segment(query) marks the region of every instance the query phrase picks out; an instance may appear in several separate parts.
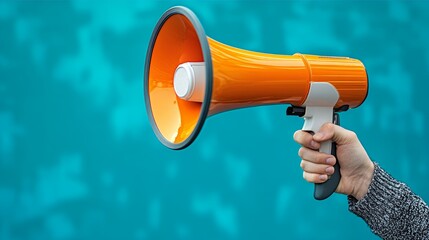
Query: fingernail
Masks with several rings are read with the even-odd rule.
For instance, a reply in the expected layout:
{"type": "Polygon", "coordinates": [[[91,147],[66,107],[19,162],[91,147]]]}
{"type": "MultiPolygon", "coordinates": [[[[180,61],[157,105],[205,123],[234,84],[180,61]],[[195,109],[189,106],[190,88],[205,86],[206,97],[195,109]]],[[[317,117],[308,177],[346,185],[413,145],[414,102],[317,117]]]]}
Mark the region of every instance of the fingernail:
{"type": "Polygon", "coordinates": [[[327,167],[325,170],[326,173],[330,174],[334,173],[334,168],[332,167],[327,167]]]}
{"type": "Polygon", "coordinates": [[[319,180],[324,181],[326,181],[328,177],[326,176],[328,175],[320,175],[319,178],[319,180]]]}
{"type": "Polygon", "coordinates": [[[335,159],[331,157],[327,159],[326,158],[326,163],[330,165],[333,165],[335,163],[335,159]]]}

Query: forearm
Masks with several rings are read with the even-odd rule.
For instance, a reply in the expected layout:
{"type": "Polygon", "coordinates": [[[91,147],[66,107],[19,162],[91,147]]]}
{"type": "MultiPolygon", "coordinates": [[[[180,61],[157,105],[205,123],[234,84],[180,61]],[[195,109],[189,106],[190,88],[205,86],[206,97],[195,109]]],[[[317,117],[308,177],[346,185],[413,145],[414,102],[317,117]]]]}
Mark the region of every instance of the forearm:
{"type": "Polygon", "coordinates": [[[365,220],[373,232],[384,239],[429,239],[429,208],[425,202],[411,191],[406,185],[394,179],[376,164],[372,181],[365,197],[358,201],[353,197],[349,195],[349,210],[365,220]]]}

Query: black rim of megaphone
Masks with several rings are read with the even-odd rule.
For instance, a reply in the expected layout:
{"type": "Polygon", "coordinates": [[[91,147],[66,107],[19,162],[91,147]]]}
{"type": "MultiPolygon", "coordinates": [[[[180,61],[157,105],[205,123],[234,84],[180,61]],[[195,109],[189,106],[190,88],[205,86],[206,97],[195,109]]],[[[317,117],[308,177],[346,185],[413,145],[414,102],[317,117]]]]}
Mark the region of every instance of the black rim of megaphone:
{"type": "Polygon", "coordinates": [[[169,9],[163,14],[156,25],[151,37],[146,57],[144,87],[144,94],[147,113],[152,127],[158,139],[166,146],[172,149],[176,149],[176,150],[184,148],[190,145],[195,140],[201,129],[208,114],[212,92],[212,63],[210,50],[206,34],[200,22],[195,14],[188,8],[180,6],[176,6],[169,9]],[[181,143],[175,144],[165,139],[155,122],[151,107],[148,89],[149,85],[149,74],[150,60],[151,62],[153,48],[160,30],[168,18],[176,14],[180,14],[185,16],[192,24],[197,34],[201,47],[206,68],[206,84],[205,95],[200,114],[197,124],[190,136],[181,143]]]}

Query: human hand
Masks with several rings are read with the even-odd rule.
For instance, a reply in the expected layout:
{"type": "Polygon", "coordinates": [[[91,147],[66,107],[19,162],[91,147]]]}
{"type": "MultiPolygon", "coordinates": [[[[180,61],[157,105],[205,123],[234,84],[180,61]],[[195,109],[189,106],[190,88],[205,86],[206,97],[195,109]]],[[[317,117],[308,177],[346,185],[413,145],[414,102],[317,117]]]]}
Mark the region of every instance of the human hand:
{"type": "Polygon", "coordinates": [[[374,170],[374,164],[370,159],[355,133],[332,123],[327,123],[322,126],[318,132],[313,135],[307,132],[300,130],[295,132],[294,136],[294,140],[302,146],[297,153],[302,159],[300,166],[304,171],[303,176],[308,182],[319,183],[325,182],[328,178],[328,176],[334,174],[334,164],[338,159],[340,167],[341,179],[337,188],[336,192],[352,196],[359,200],[364,197],[368,190],[369,185],[371,181],[374,170]],[[337,144],[337,159],[332,155],[317,151],[320,147],[320,143],[330,139],[337,144]]]}

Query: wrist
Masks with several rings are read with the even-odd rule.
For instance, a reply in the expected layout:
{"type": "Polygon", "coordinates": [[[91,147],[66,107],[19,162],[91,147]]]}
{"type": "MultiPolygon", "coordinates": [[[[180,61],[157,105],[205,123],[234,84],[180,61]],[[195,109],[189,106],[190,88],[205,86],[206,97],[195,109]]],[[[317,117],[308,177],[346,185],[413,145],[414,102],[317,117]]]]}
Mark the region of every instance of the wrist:
{"type": "Polygon", "coordinates": [[[370,160],[369,160],[365,167],[362,169],[361,174],[358,175],[351,195],[358,200],[362,199],[367,193],[372,180],[375,167],[374,168],[374,163],[370,160]]]}

